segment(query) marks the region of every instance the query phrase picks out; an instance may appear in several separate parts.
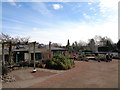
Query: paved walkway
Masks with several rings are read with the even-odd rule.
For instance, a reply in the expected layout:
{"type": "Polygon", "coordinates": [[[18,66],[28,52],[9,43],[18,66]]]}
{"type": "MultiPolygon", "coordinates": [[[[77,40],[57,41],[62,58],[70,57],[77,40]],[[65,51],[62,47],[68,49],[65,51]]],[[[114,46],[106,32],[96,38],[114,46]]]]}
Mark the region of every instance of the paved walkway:
{"type": "Polygon", "coordinates": [[[118,88],[118,60],[114,60],[111,62],[100,62],[92,61],[86,62],[78,61],[74,62],[76,63],[76,67],[70,70],[67,70],[67,71],[55,76],[48,79],[42,82],[40,82],[29,87],[30,88],[118,88]]]}

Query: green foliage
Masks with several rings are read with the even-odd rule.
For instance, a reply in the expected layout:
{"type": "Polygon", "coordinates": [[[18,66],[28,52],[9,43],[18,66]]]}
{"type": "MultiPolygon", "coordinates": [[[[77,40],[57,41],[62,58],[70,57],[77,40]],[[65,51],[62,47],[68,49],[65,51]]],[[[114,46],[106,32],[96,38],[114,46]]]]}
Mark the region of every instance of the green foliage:
{"type": "Polygon", "coordinates": [[[98,51],[101,52],[108,52],[109,51],[109,47],[107,46],[100,46],[102,47],[98,47],[98,51]]]}
{"type": "Polygon", "coordinates": [[[120,38],[119,41],[117,43],[117,47],[120,53],[120,38]]]}
{"type": "Polygon", "coordinates": [[[78,60],[84,60],[82,61],[88,60],[86,57],[86,55],[82,54],[81,53],[78,57],[78,60]]]}
{"type": "MultiPolygon", "coordinates": [[[[38,61],[36,61],[35,64],[36,67],[42,67],[42,62],[38,61]]],[[[29,67],[30,65],[30,67],[34,67],[34,60],[31,60],[30,63],[29,67]]]]}
{"type": "Polygon", "coordinates": [[[81,54],[78,56],[78,58],[82,58],[86,56],[87,55],[81,54]]]}
{"type": "Polygon", "coordinates": [[[120,56],[119,55],[115,55],[114,54],[113,59],[120,59],[120,56]]]}
{"type": "Polygon", "coordinates": [[[19,64],[18,65],[25,67],[23,66],[29,66],[29,62],[28,61],[24,62],[26,61],[21,61],[17,63],[19,64]]]}
{"type": "Polygon", "coordinates": [[[96,60],[105,60],[106,59],[106,55],[102,54],[100,56],[99,54],[96,58],[96,60]]]}
{"type": "Polygon", "coordinates": [[[83,50],[81,51],[83,52],[93,52],[89,49],[85,49],[83,50]]]}
{"type": "Polygon", "coordinates": [[[53,69],[66,70],[74,67],[74,62],[68,58],[64,56],[60,55],[56,55],[54,56],[50,59],[47,59],[46,62],[46,67],[49,68],[53,69]]]}

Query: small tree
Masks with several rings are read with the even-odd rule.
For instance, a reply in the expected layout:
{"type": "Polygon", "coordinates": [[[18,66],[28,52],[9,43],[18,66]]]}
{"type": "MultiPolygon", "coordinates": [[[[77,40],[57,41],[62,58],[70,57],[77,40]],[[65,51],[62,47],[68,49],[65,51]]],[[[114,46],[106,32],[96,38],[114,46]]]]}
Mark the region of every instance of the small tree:
{"type": "Polygon", "coordinates": [[[120,52],[120,38],[117,44],[118,51],[120,52]]]}
{"type": "Polygon", "coordinates": [[[61,44],[59,43],[52,43],[52,46],[57,47],[61,47],[61,44]]]}
{"type": "Polygon", "coordinates": [[[90,39],[88,45],[90,49],[91,50],[93,51],[91,52],[96,52],[96,47],[94,39],[90,39]]]}
{"type": "Polygon", "coordinates": [[[120,38],[117,44],[118,52],[120,58],[120,38]]]}

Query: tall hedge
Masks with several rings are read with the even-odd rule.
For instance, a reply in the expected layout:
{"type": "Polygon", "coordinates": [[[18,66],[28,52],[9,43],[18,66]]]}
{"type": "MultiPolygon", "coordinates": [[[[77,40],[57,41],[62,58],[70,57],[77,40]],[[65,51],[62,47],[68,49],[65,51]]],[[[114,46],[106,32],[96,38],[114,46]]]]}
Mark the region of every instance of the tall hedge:
{"type": "Polygon", "coordinates": [[[53,56],[51,59],[47,59],[46,62],[46,68],[56,69],[61,70],[66,70],[74,67],[75,64],[73,60],[71,60],[68,58],[62,55],[57,55],[53,56]]]}

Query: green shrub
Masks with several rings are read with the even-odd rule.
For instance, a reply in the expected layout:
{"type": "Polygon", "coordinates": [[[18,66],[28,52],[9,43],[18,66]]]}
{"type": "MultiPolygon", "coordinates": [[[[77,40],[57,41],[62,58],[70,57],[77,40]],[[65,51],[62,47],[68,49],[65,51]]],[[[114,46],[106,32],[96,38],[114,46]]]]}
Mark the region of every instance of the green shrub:
{"type": "Polygon", "coordinates": [[[46,67],[48,68],[55,69],[64,70],[72,68],[74,66],[74,62],[68,58],[64,56],[60,55],[56,55],[54,56],[50,59],[47,59],[46,62],[46,67]]]}
{"type": "Polygon", "coordinates": [[[42,63],[41,62],[37,62],[39,63],[36,63],[36,67],[40,67],[41,68],[42,67],[42,63]]]}
{"type": "Polygon", "coordinates": [[[120,56],[118,55],[113,55],[113,57],[111,58],[116,59],[120,59],[120,56]]]}
{"type": "Polygon", "coordinates": [[[102,55],[98,55],[96,58],[96,60],[105,60],[106,59],[106,55],[100,54],[102,55]]]}
{"type": "MultiPolygon", "coordinates": [[[[42,62],[38,61],[36,61],[35,64],[36,67],[42,67],[42,62]]],[[[30,63],[29,67],[30,65],[30,67],[34,67],[34,60],[31,60],[30,63]]]]}
{"type": "Polygon", "coordinates": [[[24,67],[25,66],[29,66],[29,62],[28,61],[24,62],[26,61],[20,61],[16,64],[24,67]]]}
{"type": "Polygon", "coordinates": [[[81,54],[78,56],[78,60],[86,60],[87,59],[86,56],[87,55],[81,54]]]}

